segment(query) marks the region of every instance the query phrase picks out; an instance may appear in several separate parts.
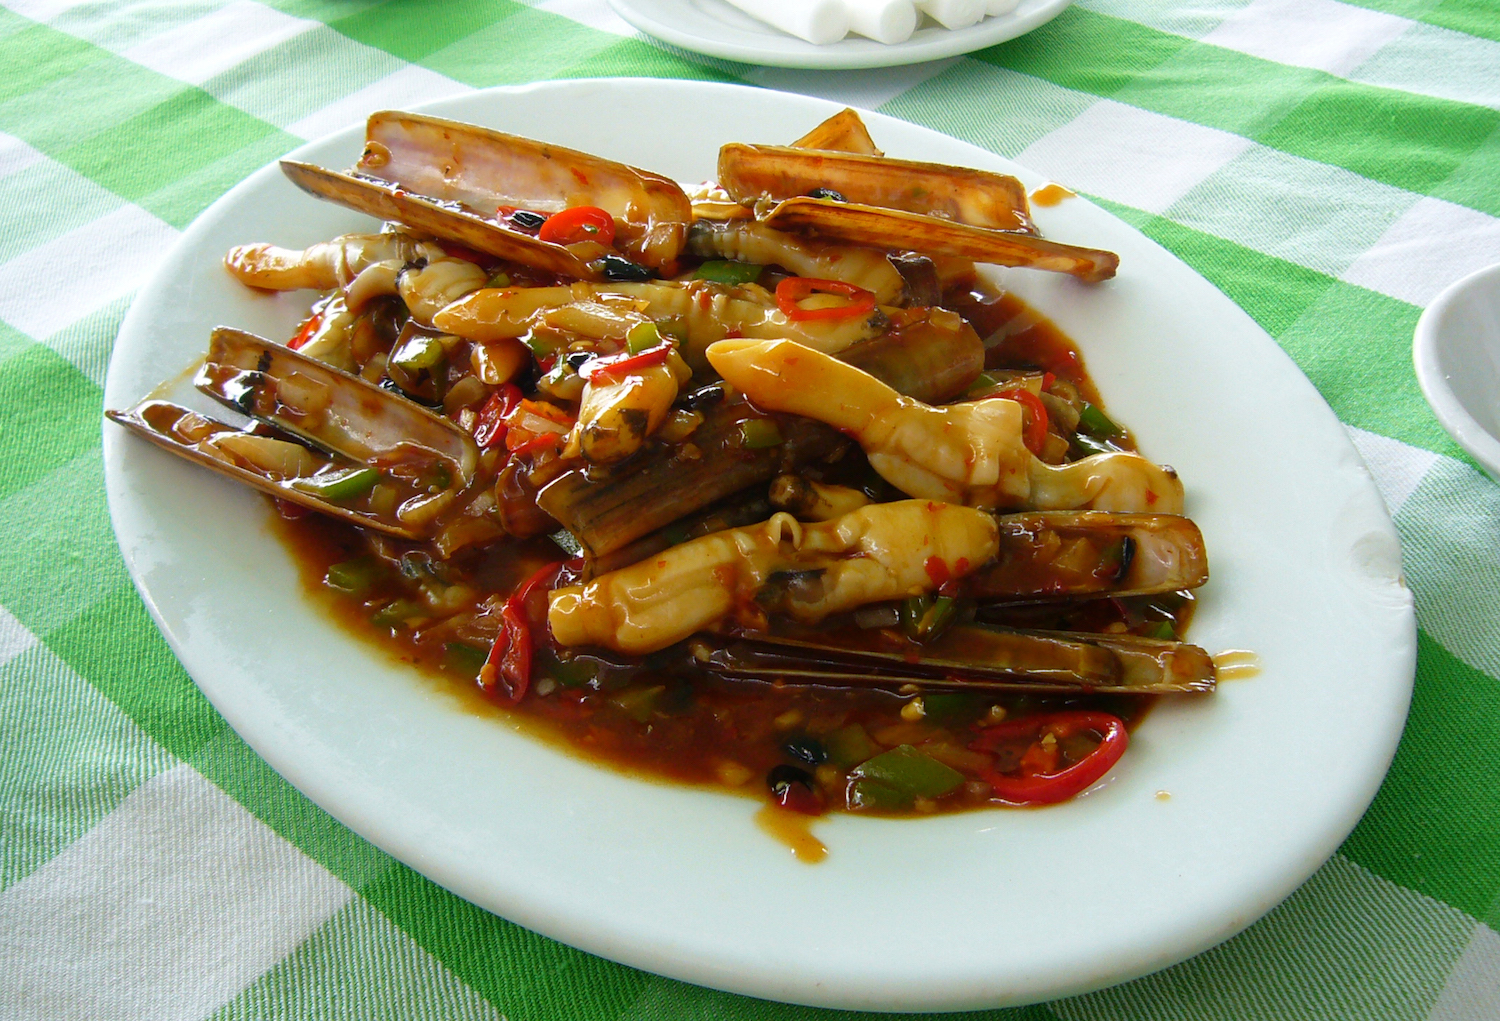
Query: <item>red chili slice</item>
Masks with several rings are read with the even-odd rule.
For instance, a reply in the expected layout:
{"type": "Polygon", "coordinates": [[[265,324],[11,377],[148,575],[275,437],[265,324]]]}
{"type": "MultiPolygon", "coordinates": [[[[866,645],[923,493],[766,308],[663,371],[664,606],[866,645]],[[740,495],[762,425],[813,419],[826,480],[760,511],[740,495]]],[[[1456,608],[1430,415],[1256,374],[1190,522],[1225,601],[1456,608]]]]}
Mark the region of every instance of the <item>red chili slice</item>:
{"type": "Polygon", "coordinates": [[[612,244],[616,233],[615,222],[608,212],[598,207],[590,206],[574,206],[552,215],[541,226],[537,235],[539,240],[560,245],[568,245],[587,240],[596,241],[606,246],[612,244]]]}
{"type": "Polygon", "coordinates": [[[1029,412],[1022,441],[1034,455],[1040,456],[1045,447],[1048,429],[1049,417],[1045,404],[1036,395],[1025,389],[1017,388],[996,393],[994,397],[1012,400],[1018,402],[1029,412]]]}
{"type": "Polygon", "coordinates": [[[1008,742],[1029,736],[1034,738],[1022,758],[1020,775],[1003,774],[991,769],[979,770],[979,776],[991,786],[998,799],[1017,804],[1050,804],[1064,801],[1083,791],[1107,773],[1123,754],[1129,743],[1128,731],[1120,718],[1106,713],[1086,711],[1066,711],[1003,722],[987,728],[969,747],[974,750],[989,752],[1008,742]],[[1056,739],[1064,739],[1081,731],[1091,731],[1102,736],[1099,745],[1083,759],[1058,772],[1027,771],[1049,768],[1046,764],[1050,756],[1043,752],[1041,737],[1050,732],[1056,739]]]}
{"type": "Polygon", "coordinates": [[[476,418],[474,432],[475,440],[482,449],[490,449],[502,444],[506,436],[505,418],[514,410],[522,398],[521,390],[512,384],[507,383],[501,385],[487,400],[476,418]]]}
{"type": "Polygon", "coordinates": [[[544,586],[549,587],[564,565],[560,562],[553,562],[543,567],[522,584],[507,600],[501,611],[501,629],[479,674],[479,683],[484,690],[492,691],[503,686],[503,692],[511,703],[519,702],[529,688],[534,647],[531,617],[527,604],[533,593],[544,586]]]}
{"type": "Polygon", "coordinates": [[[873,292],[841,281],[801,277],[788,277],[777,284],[776,295],[778,308],[792,321],[835,320],[862,316],[875,308],[875,296],[873,292]],[[798,303],[816,293],[842,295],[850,300],[845,304],[823,308],[805,309],[798,303]]]}
{"type": "Polygon", "coordinates": [[[580,373],[587,382],[594,383],[616,381],[633,372],[665,363],[673,348],[672,342],[667,341],[634,355],[623,353],[591,359],[581,367],[580,373]]]}
{"type": "Polygon", "coordinates": [[[312,339],[322,323],[322,312],[318,311],[309,316],[299,327],[298,331],[287,343],[287,347],[293,350],[298,350],[312,339]]]}

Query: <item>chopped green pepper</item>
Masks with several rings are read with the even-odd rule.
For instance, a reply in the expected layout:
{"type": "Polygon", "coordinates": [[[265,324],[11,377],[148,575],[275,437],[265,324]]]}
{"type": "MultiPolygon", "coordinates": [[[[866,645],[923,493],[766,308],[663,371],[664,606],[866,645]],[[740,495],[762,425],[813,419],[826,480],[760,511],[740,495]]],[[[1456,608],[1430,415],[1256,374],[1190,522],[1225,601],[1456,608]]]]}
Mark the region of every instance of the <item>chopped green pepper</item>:
{"type": "Polygon", "coordinates": [[[487,652],[463,642],[449,642],[444,645],[444,668],[467,677],[477,677],[487,658],[487,652]]]}
{"type": "Polygon", "coordinates": [[[446,356],[446,350],[440,341],[435,338],[421,335],[417,335],[410,338],[392,353],[390,361],[408,372],[432,369],[441,364],[446,356]]]}
{"type": "Polygon", "coordinates": [[[294,480],[290,483],[295,490],[330,501],[339,501],[353,499],[364,495],[371,491],[380,479],[380,473],[371,467],[340,469],[294,480]]]}
{"type": "Polygon", "coordinates": [[[628,352],[632,355],[638,355],[651,348],[658,346],[662,341],[661,335],[655,323],[647,321],[639,323],[631,327],[625,338],[628,352]]]}
{"type": "Polygon", "coordinates": [[[486,286],[490,288],[501,288],[510,286],[512,282],[511,277],[503,271],[496,271],[487,282],[486,286]]]}
{"type": "Polygon", "coordinates": [[[903,811],[910,808],[914,799],[912,795],[895,789],[887,785],[868,778],[854,778],[846,789],[846,801],[849,809],[856,811],[903,811]]]}
{"type": "Polygon", "coordinates": [[[976,378],[972,384],[968,387],[966,392],[972,393],[998,386],[1001,382],[998,378],[987,372],[981,372],[976,378]]]}
{"type": "Polygon", "coordinates": [[[851,771],[851,776],[872,780],[911,797],[936,798],[951,791],[963,783],[963,775],[950,767],[918,751],[910,745],[902,745],[866,761],[851,771]]]}
{"type": "Polygon", "coordinates": [[[765,449],[780,445],[783,441],[783,437],[775,421],[771,419],[752,418],[741,422],[741,446],[747,449],[765,449]]]}
{"type": "Polygon", "coordinates": [[[1096,438],[1080,430],[1072,438],[1073,445],[1077,447],[1086,455],[1109,453],[1117,449],[1106,442],[1096,438]]]}
{"type": "Polygon", "coordinates": [[[860,724],[852,723],[828,733],[822,739],[828,761],[837,767],[846,769],[866,760],[877,751],[877,747],[860,724]]]}
{"type": "Polygon", "coordinates": [[[1171,621],[1160,621],[1155,623],[1143,632],[1144,637],[1161,640],[1174,641],[1178,638],[1171,621]]]}
{"type": "Polygon", "coordinates": [[[395,629],[402,627],[410,620],[427,616],[427,612],[422,605],[411,600],[400,598],[388,603],[375,612],[371,619],[376,626],[395,629]]]}
{"type": "Polygon", "coordinates": [[[758,279],[763,269],[761,265],[725,260],[710,260],[700,265],[695,273],[693,278],[729,285],[738,285],[752,282],[758,279]]]}
{"type": "Polygon", "coordinates": [[[917,637],[921,639],[930,639],[935,637],[952,624],[957,615],[958,601],[954,598],[946,596],[938,596],[916,621],[915,629],[917,637]]]}
{"type": "Polygon", "coordinates": [[[629,688],[611,697],[608,701],[637,723],[646,723],[655,710],[657,701],[665,689],[665,685],[656,685],[644,688],[629,688]]]}
{"type": "Polygon", "coordinates": [[[965,724],[979,717],[986,710],[986,703],[982,697],[968,692],[931,692],[923,694],[923,706],[926,719],[942,724],[965,724]]]}
{"type": "Polygon", "coordinates": [[[1079,429],[1095,437],[1107,438],[1123,434],[1124,430],[1105,415],[1101,409],[1090,403],[1085,403],[1079,418],[1079,429]]]}
{"type": "Polygon", "coordinates": [[[328,587],[357,599],[362,599],[375,587],[384,572],[379,564],[369,557],[361,557],[354,560],[334,564],[329,567],[325,575],[324,584],[328,587]]]}

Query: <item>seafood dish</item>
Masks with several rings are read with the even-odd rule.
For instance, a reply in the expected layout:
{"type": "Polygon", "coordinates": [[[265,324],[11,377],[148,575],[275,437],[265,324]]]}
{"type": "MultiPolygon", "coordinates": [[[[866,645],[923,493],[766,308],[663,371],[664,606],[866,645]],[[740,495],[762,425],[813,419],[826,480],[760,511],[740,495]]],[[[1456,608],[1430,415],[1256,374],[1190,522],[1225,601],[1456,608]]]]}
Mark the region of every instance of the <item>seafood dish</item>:
{"type": "Polygon", "coordinates": [[[1115,275],[1113,253],[1040,236],[1021,182],[1004,175],[884,157],[854,111],[843,111],[788,145],[725,144],[714,181],[687,188],[662,175],[538,141],[410,112],[372,114],[360,158],[348,172],[283,160],[286,178],[309,194],[372,216],[383,225],[295,250],[250,240],[225,254],[225,270],[250,289],[318,292],[304,323],[285,343],[218,327],[193,384],[240,424],[155,397],[106,415],[155,445],[271,496],[278,532],[336,619],[585,756],[655,777],[751,793],[790,813],[905,815],[1064,802],[1103,779],[1127,751],[1130,729],[1160,696],[1202,696],[1216,687],[1214,659],[1183,639],[1209,566],[1176,472],[1139,454],[1129,430],[1109,417],[1077,347],[1042,314],[994,285],[982,265],[1061,273],[1093,286],[1115,275]]]}

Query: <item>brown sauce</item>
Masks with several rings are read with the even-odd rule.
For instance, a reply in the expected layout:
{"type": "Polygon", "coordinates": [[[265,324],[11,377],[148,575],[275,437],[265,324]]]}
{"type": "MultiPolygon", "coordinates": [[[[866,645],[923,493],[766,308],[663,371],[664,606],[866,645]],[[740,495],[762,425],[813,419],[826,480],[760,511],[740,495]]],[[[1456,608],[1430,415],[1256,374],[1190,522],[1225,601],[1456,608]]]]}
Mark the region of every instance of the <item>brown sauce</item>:
{"type": "Polygon", "coordinates": [[[789,848],[798,860],[808,864],[815,864],[827,857],[827,846],[811,832],[812,816],[786,810],[768,802],[755,814],[755,822],[762,831],[789,848]]]}
{"type": "MultiPolygon", "coordinates": [[[[906,815],[994,807],[988,786],[973,779],[975,739],[993,721],[1074,709],[1107,711],[1134,727],[1149,710],[1153,699],[1137,696],[1043,695],[1021,692],[919,691],[788,683],[774,673],[733,679],[702,668],[694,639],[635,661],[605,652],[537,649],[531,688],[518,703],[480,692],[475,679],[488,642],[448,623],[391,626],[381,620],[381,607],[396,597],[411,598],[414,586],[463,585],[478,603],[488,596],[504,597],[542,565],[565,557],[549,539],[496,543],[436,565],[415,549],[393,561],[389,540],[375,539],[344,523],[313,514],[293,514],[279,521],[278,531],[300,566],[303,582],[339,624],[448,688],[472,711],[504,717],[522,730],[595,761],[645,778],[705,786],[764,799],[778,769],[800,768],[823,809],[906,815]],[[909,747],[965,776],[967,781],[941,795],[898,804],[857,801],[855,767],[873,755],[909,747]],[[329,592],[330,568],[370,558],[374,543],[384,543],[384,563],[399,562],[402,575],[387,572],[355,595],[329,592]]],[[[1076,347],[1056,326],[1013,296],[973,292],[949,294],[944,302],[967,318],[986,342],[988,368],[1052,373],[1094,404],[1099,398],[1076,347]]],[[[1012,627],[1182,636],[1195,606],[1190,594],[978,606],[977,621],[1012,627]]],[[[796,813],[771,806],[757,818],[760,824],[809,862],[824,852],[796,813]]],[[[842,618],[829,625],[856,647],[901,639],[842,618]]],[[[862,460],[854,455],[836,467],[857,475],[862,460]]],[[[1134,446],[1124,432],[1110,440],[1118,448],[1134,446]]]]}
{"type": "Polygon", "coordinates": [[[1033,205],[1048,207],[1056,206],[1068,198],[1075,197],[1076,193],[1057,183],[1049,183],[1032,192],[1029,199],[1033,205]]]}
{"type": "Polygon", "coordinates": [[[1212,656],[1218,680],[1235,680],[1255,677],[1260,673],[1262,664],[1258,654],[1247,650],[1226,650],[1212,656]]]}

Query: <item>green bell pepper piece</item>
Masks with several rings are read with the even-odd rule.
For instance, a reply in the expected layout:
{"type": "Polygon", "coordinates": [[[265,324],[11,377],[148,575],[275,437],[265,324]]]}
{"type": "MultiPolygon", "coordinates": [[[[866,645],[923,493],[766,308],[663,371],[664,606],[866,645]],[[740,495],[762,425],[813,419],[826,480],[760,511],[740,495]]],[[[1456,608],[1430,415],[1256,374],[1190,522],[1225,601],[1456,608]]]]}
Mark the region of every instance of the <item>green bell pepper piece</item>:
{"type": "Polygon", "coordinates": [[[872,780],[911,797],[936,798],[951,791],[963,783],[963,775],[950,767],[918,751],[910,745],[902,745],[868,760],[851,771],[851,776],[872,780]]]}

